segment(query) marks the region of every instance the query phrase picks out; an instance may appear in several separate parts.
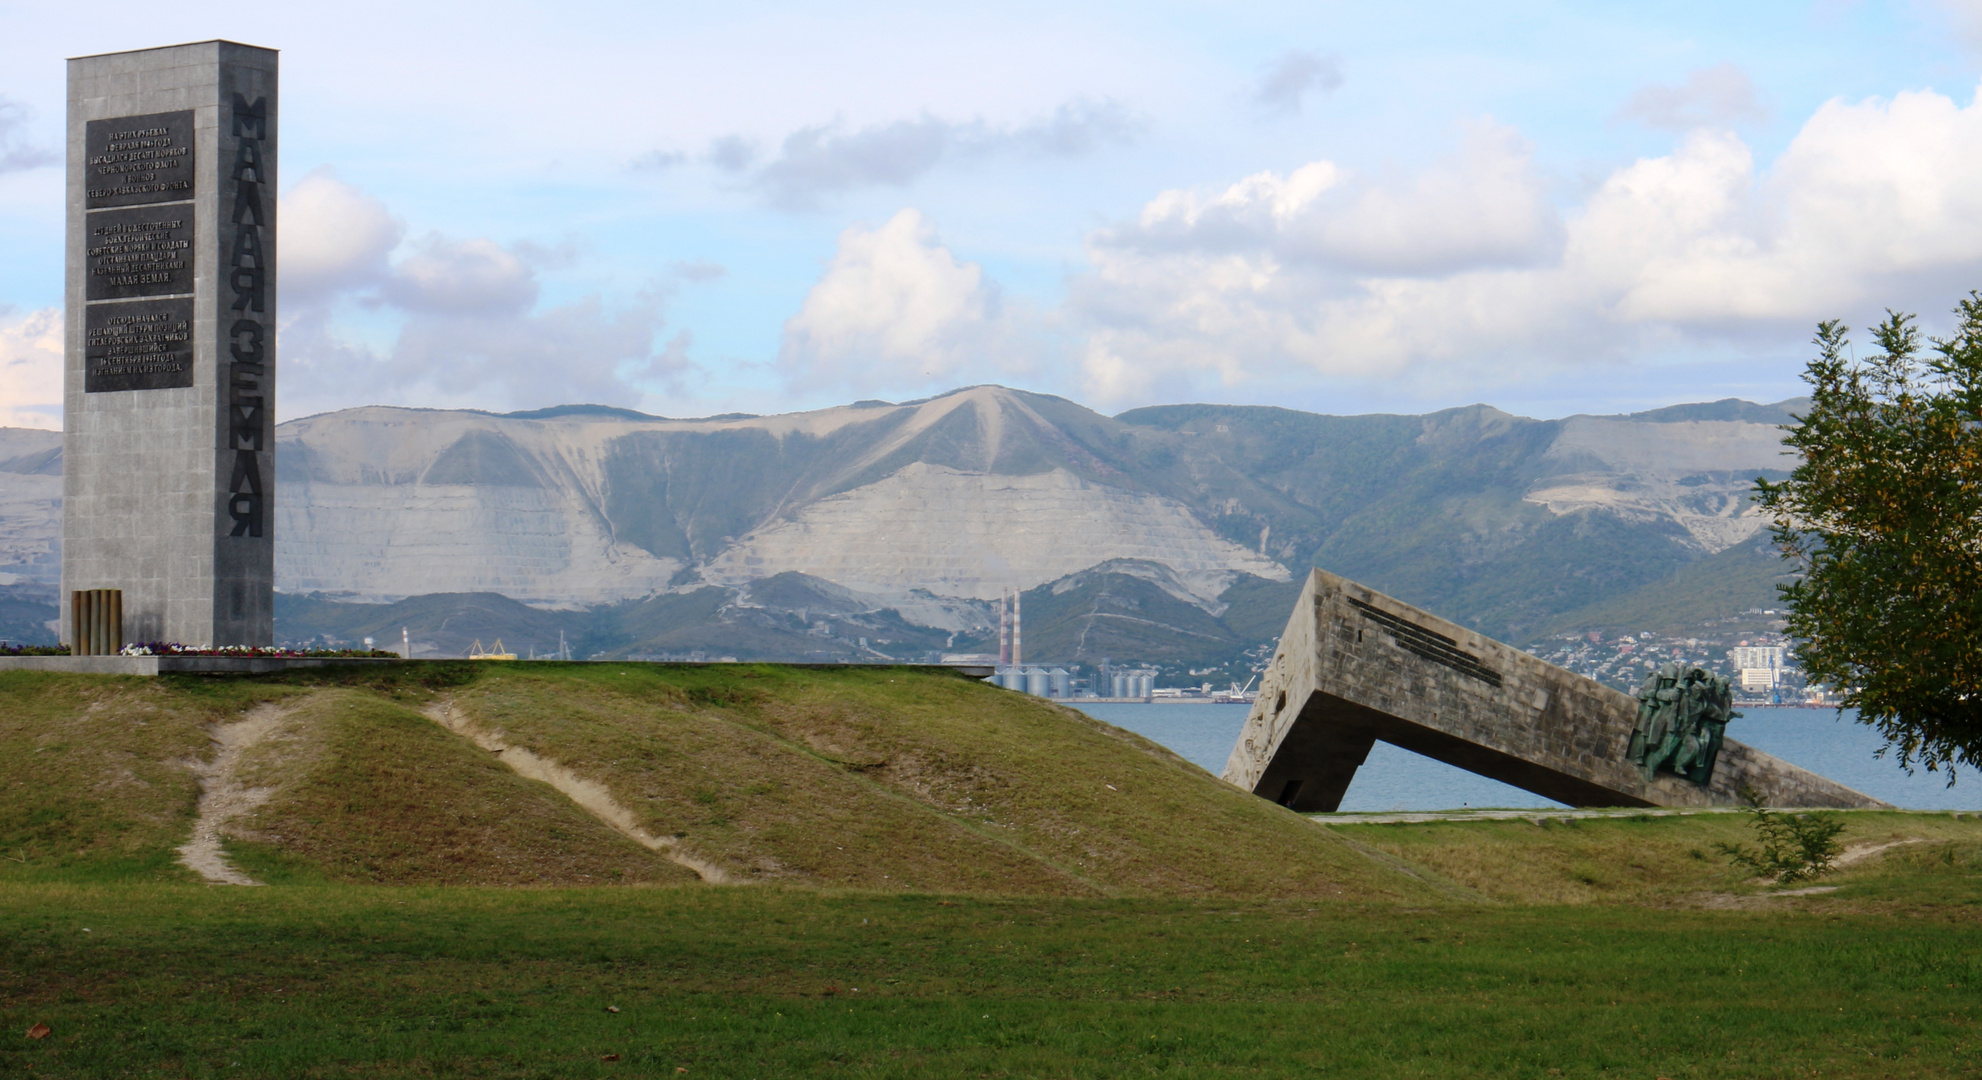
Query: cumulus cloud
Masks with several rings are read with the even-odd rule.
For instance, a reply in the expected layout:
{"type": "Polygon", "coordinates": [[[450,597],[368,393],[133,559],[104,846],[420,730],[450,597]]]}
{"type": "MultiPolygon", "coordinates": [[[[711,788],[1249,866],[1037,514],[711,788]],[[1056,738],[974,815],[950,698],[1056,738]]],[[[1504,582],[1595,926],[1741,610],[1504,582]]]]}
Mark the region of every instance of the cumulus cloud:
{"type": "Polygon", "coordinates": [[[284,300],[306,303],[355,288],[374,287],[389,277],[389,256],[401,242],[405,229],[379,200],[340,180],[327,166],[310,172],[281,198],[280,282],[284,300]]]}
{"type": "Polygon", "coordinates": [[[630,405],[640,400],[639,382],[667,375],[670,357],[654,350],[654,340],[663,325],[659,303],[653,300],[609,312],[598,297],[590,297],[532,314],[512,313],[507,318],[455,313],[409,320],[395,344],[390,363],[420,375],[413,381],[429,384],[455,400],[493,391],[512,406],[531,406],[573,401],[630,405]]]}
{"type": "Polygon", "coordinates": [[[381,297],[398,308],[417,313],[456,316],[513,316],[526,311],[537,303],[538,288],[534,266],[523,257],[527,253],[507,249],[486,238],[452,239],[436,233],[422,237],[414,251],[395,264],[381,287],[381,297]]]}
{"type": "Polygon", "coordinates": [[[0,96],[0,173],[22,170],[57,164],[61,161],[60,155],[48,148],[35,146],[28,141],[26,129],[29,116],[26,106],[0,96]]]}
{"type": "Polygon", "coordinates": [[[1745,73],[1730,62],[1694,71],[1678,86],[1655,84],[1640,88],[1617,111],[1614,119],[1639,123],[1652,128],[1681,131],[1703,126],[1726,127],[1748,122],[1764,122],[1769,115],[1755,86],[1745,73]]]}
{"type": "MultiPolygon", "coordinates": [[[[657,350],[656,341],[664,327],[665,289],[654,289],[617,308],[594,296],[541,308],[539,272],[569,264],[578,256],[572,248],[429,233],[407,242],[405,228],[378,199],[322,170],[305,177],[284,199],[284,243],[282,248],[284,412],[370,403],[436,404],[516,408],[576,401],[636,405],[652,382],[676,379],[691,366],[684,334],[657,350]],[[389,344],[365,340],[345,328],[340,312],[354,304],[375,324],[380,313],[398,322],[389,344]]],[[[709,272],[700,265],[679,276],[709,272]]]]}
{"type": "Polygon", "coordinates": [[[1314,92],[1328,93],[1338,89],[1344,83],[1340,58],[1304,50],[1289,50],[1275,61],[1259,80],[1252,94],[1253,103],[1266,111],[1284,114],[1300,113],[1307,94],[1314,92]]]}
{"type": "Polygon", "coordinates": [[[0,426],[60,429],[63,401],[63,319],[60,309],[46,308],[19,315],[0,307],[0,426]]]}
{"type": "Polygon", "coordinates": [[[720,137],[712,141],[708,149],[707,158],[715,166],[728,172],[740,172],[750,167],[759,157],[759,149],[755,143],[739,135],[732,134],[720,137]]]}
{"type": "Polygon", "coordinates": [[[1148,252],[1233,253],[1269,252],[1279,260],[1343,272],[1422,274],[1484,266],[1523,265],[1544,258],[1559,245],[1559,222],[1533,165],[1531,148],[1512,128],[1484,121],[1467,126],[1459,153],[1400,181],[1358,176],[1328,161],[1313,162],[1284,176],[1260,172],[1214,194],[1171,190],[1150,201],[1134,225],[1098,234],[1095,241],[1104,247],[1148,252]]]}
{"type": "Polygon", "coordinates": [[[998,128],[979,120],[958,123],[929,115],[845,132],[836,125],[814,125],[792,132],[783,141],[777,156],[759,165],[755,146],[734,135],[712,143],[709,158],[719,167],[745,176],[745,185],[776,206],[787,209],[812,209],[826,195],[863,187],[880,186],[903,187],[944,162],[1010,155],[1037,158],[1063,158],[1087,155],[1107,145],[1132,143],[1144,126],[1117,102],[1078,100],[1061,105],[1051,116],[1017,128],[998,128]]]}
{"type": "Polygon", "coordinates": [[[1982,280],[1982,106],[1917,92],[1854,103],[1836,99],[1819,108],[1769,168],[1759,170],[1749,147],[1728,130],[1696,129],[1672,153],[1626,164],[1558,218],[1512,135],[1483,124],[1455,161],[1396,181],[1359,180],[1325,160],[1281,176],[1265,173],[1215,192],[1167,192],[1150,201],[1139,221],[1093,234],[1089,270],[1075,281],[1073,304],[1087,325],[1086,390],[1097,399],[1115,402],[1161,378],[1232,384],[1301,374],[1432,381],[1530,371],[1535,361],[1575,364],[1676,349],[1739,349],[1797,341],[1818,317],[1872,317],[1885,305],[1937,311],[1982,280]],[[1441,170],[1483,177],[1471,203],[1440,208],[1441,170]]]}
{"type": "Polygon", "coordinates": [[[514,409],[577,402],[635,406],[654,384],[677,379],[691,367],[684,333],[657,350],[655,341],[665,326],[662,297],[651,294],[620,308],[609,308],[598,296],[540,310],[472,314],[448,311],[414,314],[404,320],[390,346],[378,347],[343,334],[326,310],[307,311],[284,326],[282,342],[285,369],[284,400],[302,403],[304,411],[366,403],[386,403],[514,409]]]}
{"type": "Polygon", "coordinates": [[[786,323],[780,365],[795,387],[846,387],[880,390],[951,382],[973,371],[1011,372],[1024,369],[1031,355],[1023,320],[1005,308],[998,290],[975,264],[959,261],[939,240],[933,227],[919,211],[904,208],[878,229],[849,228],[841,236],[835,257],[798,312],[786,323]]]}
{"type": "Polygon", "coordinates": [[[703,283],[724,277],[727,273],[727,268],[721,264],[708,260],[679,260],[668,263],[670,273],[681,280],[693,283],[703,283]]]}
{"type": "Polygon", "coordinates": [[[686,163],[689,155],[678,151],[654,150],[638,156],[629,165],[635,172],[661,172],[686,163]]]}
{"type": "Polygon", "coordinates": [[[1940,0],[1936,5],[1944,12],[1956,33],[1971,50],[1982,50],[1982,0],[1940,0]]]}

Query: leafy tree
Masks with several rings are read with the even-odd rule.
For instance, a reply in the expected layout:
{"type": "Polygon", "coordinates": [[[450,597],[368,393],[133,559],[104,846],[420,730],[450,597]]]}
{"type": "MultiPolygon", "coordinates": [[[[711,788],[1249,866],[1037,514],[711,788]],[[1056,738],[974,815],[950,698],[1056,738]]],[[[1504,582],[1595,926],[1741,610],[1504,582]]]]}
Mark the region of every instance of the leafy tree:
{"type": "Polygon", "coordinates": [[[1785,482],[1758,481],[1760,507],[1773,519],[1772,534],[1786,556],[1800,564],[1802,579],[1781,588],[1800,664],[1812,679],[1841,689],[1844,704],[1881,732],[1904,768],[1948,769],[1952,785],[1954,764],[1982,765],[1982,293],[1973,292],[1957,306],[1958,328],[1948,338],[1923,338],[1911,315],[1891,312],[1871,332],[1880,354],[1854,360],[1841,322],[1821,322],[1814,340],[1820,351],[1803,376],[1812,388],[1812,404],[1784,438],[1803,460],[1785,482]]]}

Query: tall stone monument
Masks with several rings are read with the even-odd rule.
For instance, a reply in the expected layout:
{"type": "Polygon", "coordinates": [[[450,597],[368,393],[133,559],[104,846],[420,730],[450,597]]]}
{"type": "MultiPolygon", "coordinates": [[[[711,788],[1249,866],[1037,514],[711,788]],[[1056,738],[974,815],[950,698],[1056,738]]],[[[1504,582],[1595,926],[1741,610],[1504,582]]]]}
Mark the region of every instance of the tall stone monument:
{"type": "MultiPolygon", "coordinates": [[[[224,40],[71,59],[68,71],[68,126],[63,563],[63,590],[122,589],[123,640],[220,645],[268,644],[272,639],[276,258],[277,52],[224,40]]],[[[65,602],[63,641],[74,639],[65,602]]]]}

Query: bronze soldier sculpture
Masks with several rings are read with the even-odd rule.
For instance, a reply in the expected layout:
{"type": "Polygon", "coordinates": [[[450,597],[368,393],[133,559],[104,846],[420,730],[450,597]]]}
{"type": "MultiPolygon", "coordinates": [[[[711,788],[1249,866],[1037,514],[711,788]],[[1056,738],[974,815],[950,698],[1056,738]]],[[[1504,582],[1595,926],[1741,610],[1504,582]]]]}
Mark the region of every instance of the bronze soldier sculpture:
{"type": "Polygon", "coordinates": [[[1627,759],[1639,767],[1649,783],[1662,767],[1703,787],[1709,782],[1724,738],[1725,725],[1740,714],[1731,710],[1732,697],[1730,682],[1697,666],[1682,670],[1678,663],[1670,662],[1650,671],[1634,695],[1640,702],[1638,719],[1627,748],[1627,759]]]}

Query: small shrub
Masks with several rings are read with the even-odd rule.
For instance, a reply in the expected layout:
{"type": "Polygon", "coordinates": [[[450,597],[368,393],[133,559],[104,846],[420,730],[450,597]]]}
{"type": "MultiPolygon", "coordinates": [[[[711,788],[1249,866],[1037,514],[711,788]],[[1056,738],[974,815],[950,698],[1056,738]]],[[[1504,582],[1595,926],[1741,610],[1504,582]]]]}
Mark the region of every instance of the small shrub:
{"type": "Polygon", "coordinates": [[[1745,866],[1780,884],[1806,880],[1830,871],[1842,848],[1838,838],[1845,828],[1845,823],[1834,815],[1813,813],[1791,814],[1771,810],[1761,805],[1760,796],[1751,789],[1743,789],[1742,796],[1750,804],[1741,811],[1750,815],[1759,843],[1759,848],[1719,843],[1715,847],[1735,865],[1745,866]]]}

